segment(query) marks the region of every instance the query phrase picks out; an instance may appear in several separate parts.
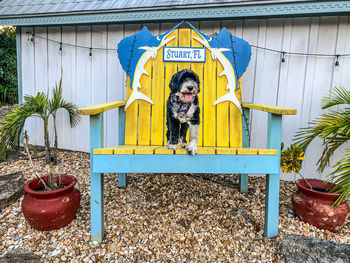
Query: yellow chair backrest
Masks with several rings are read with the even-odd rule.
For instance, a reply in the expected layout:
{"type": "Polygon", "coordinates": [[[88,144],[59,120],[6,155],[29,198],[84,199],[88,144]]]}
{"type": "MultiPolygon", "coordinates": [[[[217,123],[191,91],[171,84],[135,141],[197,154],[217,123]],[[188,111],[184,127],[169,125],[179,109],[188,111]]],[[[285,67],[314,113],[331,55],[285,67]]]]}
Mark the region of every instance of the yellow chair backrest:
{"type": "MultiPolygon", "coordinates": [[[[142,145],[161,146],[166,144],[166,104],[170,91],[169,84],[172,77],[175,73],[183,69],[191,69],[199,76],[201,93],[198,94],[200,111],[199,146],[236,147],[242,147],[242,120],[241,113],[233,103],[227,101],[213,106],[214,101],[229,91],[226,90],[227,80],[225,76],[218,77],[223,70],[222,65],[217,61],[213,60],[209,52],[206,52],[206,63],[163,62],[163,47],[158,52],[156,58],[147,62],[145,68],[149,75],[143,74],[140,81],[141,85],[140,91],[152,100],[154,104],[152,105],[147,102],[140,100],[134,102],[126,109],[125,138],[125,145],[142,145]]],[[[200,37],[196,31],[184,28],[175,30],[169,34],[169,38],[175,36],[166,46],[179,47],[204,47],[192,38],[194,37],[200,37]]],[[[240,78],[236,96],[241,103],[241,80],[240,78]]],[[[127,101],[131,94],[130,81],[128,76],[127,87],[127,101]]]]}

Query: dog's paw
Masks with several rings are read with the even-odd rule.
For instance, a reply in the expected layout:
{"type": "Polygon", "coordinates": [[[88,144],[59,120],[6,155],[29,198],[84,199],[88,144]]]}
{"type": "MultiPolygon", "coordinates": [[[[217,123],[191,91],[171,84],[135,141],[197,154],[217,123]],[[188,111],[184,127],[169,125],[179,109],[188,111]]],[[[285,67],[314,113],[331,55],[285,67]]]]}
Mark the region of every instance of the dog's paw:
{"type": "Polygon", "coordinates": [[[185,141],[180,141],[181,148],[186,148],[187,146],[187,142],[185,141]]]}
{"type": "Polygon", "coordinates": [[[197,144],[195,140],[192,141],[191,140],[187,146],[187,149],[188,153],[192,155],[196,155],[197,153],[197,144]]]}
{"type": "Polygon", "coordinates": [[[169,149],[171,149],[176,150],[177,146],[177,144],[172,144],[167,142],[166,144],[166,148],[169,149]]]}

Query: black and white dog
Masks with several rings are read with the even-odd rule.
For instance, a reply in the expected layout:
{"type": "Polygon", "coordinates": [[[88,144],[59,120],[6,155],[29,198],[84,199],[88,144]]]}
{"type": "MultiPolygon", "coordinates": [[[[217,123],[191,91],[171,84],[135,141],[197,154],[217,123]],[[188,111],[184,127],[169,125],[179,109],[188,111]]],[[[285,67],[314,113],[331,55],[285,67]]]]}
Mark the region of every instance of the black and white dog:
{"type": "Polygon", "coordinates": [[[191,70],[185,69],[173,75],[173,76],[169,85],[171,92],[167,101],[167,123],[166,121],[167,129],[167,142],[166,147],[169,149],[176,149],[179,142],[182,148],[186,147],[189,154],[194,155],[197,153],[197,145],[199,134],[198,130],[200,122],[200,112],[197,95],[200,91],[200,85],[199,76],[191,70]],[[189,128],[189,143],[187,146],[186,137],[186,133],[189,128]]]}

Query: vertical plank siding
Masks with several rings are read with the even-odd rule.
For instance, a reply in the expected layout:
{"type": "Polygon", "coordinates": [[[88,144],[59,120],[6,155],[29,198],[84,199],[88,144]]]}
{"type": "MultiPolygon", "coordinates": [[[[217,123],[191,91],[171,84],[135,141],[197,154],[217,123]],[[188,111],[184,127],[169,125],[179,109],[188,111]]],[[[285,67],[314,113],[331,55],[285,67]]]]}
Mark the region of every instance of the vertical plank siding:
{"type": "MultiPolygon", "coordinates": [[[[125,98],[131,95],[131,89],[125,90],[127,79],[119,63],[116,50],[93,50],[90,58],[89,49],[63,45],[59,52],[59,44],[37,37],[30,41],[31,35],[25,32],[32,32],[43,37],[70,44],[91,47],[116,49],[120,40],[140,30],[142,25],[128,24],[119,25],[77,26],[22,28],[21,34],[23,94],[35,95],[39,91],[45,92],[59,82],[62,69],[63,85],[63,94],[65,98],[81,107],[125,98]]],[[[283,119],[283,141],[286,145],[290,144],[299,127],[304,127],[321,112],[320,99],[327,94],[332,87],[339,86],[350,88],[350,57],[339,57],[340,67],[334,67],[335,58],[327,57],[285,55],[285,63],[281,63],[281,55],[252,47],[252,59],[248,68],[242,79],[242,101],[297,108],[298,112],[297,116],[289,116],[283,119]]],[[[251,44],[274,49],[297,52],[337,54],[350,53],[350,17],[334,17],[292,18],[236,20],[194,22],[193,25],[206,34],[219,33],[220,27],[225,27],[236,36],[244,38],[251,44]]],[[[89,152],[89,121],[87,116],[83,116],[78,127],[70,130],[67,115],[63,111],[59,113],[58,122],[59,148],[89,152]]],[[[251,111],[251,147],[266,147],[267,117],[265,113],[251,111]]],[[[105,115],[104,122],[105,127],[104,142],[105,146],[117,145],[118,139],[118,111],[112,110],[105,115]]],[[[169,82],[173,71],[177,72],[177,66],[171,65],[165,68],[154,68],[150,82],[151,92],[159,92],[163,95],[159,98],[166,100],[168,93],[168,89],[159,88],[169,85],[156,82],[155,75],[166,74],[165,79],[169,82]]],[[[319,156],[311,153],[320,152],[320,141],[311,144],[312,149],[307,152],[303,174],[307,177],[319,177],[316,171],[316,161],[319,156]]],[[[29,131],[30,143],[43,146],[43,134],[41,120],[31,118],[24,127],[29,131]]],[[[127,113],[137,115],[138,104],[147,114],[146,119],[138,119],[149,123],[150,112],[155,111],[158,119],[164,118],[166,113],[157,107],[141,102],[131,105],[127,113]]],[[[213,135],[201,133],[200,144],[215,145],[216,134],[230,134],[231,123],[213,130],[213,135]]],[[[157,34],[169,30],[174,24],[163,23],[158,25],[154,23],[147,25],[153,34],[157,34]]],[[[157,130],[154,124],[159,121],[155,119],[150,122],[150,127],[140,139],[140,144],[148,144],[153,137],[148,136],[157,130]]],[[[212,112],[213,116],[227,115],[232,109],[227,104],[223,104],[212,112]]],[[[138,131],[128,131],[126,122],[127,141],[137,140],[136,136],[129,137],[128,133],[138,131]]],[[[201,70],[205,79],[207,72],[214,72],[204,66],[201,70]]],[[[206,94],[201,94],[201,104],[206,100],[206,94]]],[[[225,145],[232,144],[230,141],[217,143],[225,145]]],[[[216,96],[220,96],[222,91],[218,88],[216,96]]],[[[289,176],[281,176],[286,179],[294,179],[289,176]]],[[[202,119],[202,126],[206,125],[206,121],[202,119]]],[[[188,67],[198,67],[189,63],[188,67]]],[[[53,145],[53,133],[50,138],[53,145]]],[[[335,159],[344,153],[338,153],[335,159]]],[[[201,108],[202,112],[210,110],[201,108]]],[[[180,41],[188,41],[187,37],[180,41]]],[[[199,43],[189,43],[195,46],[199,43]]],[[[156,144],[163,144],[165,140],[156,144]]],[[[207,56],[208,61],[212,58],[207,56]]]]}

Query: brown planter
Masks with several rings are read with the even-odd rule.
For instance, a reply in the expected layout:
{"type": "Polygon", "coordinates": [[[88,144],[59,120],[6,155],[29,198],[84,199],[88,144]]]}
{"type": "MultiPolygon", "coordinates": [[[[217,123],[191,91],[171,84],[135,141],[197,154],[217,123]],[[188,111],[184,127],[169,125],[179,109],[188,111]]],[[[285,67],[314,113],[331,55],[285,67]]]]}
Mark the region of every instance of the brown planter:
{"type": "MultiPolygon", "coordinates": [[[[40,191],[36,189],[42,188],[39,179],[33,179],[27,182],[24,187],[24,198],[22,202],[22,211],[28,223],[35,229],[43,231],[58,229],[65,226],[74,218],[80,203],[80,192],[74,187],[77,182],[75,177],[67,175],[61,175],[62,183],[66,186],[61,189],[49,191],[40,191]]],[[[42,179],[47,182],[48,180],[48,176],[46,176],[42,179]]]]}
{"type": "MultiPolygon", "coordinates": [[[[346,201],[342,202],[338,207],[332,207],[333,202],[338,198],[340,194],[331,193],[311,190],[306,182],[302,179],[296,181],[297,190],[292,197],[292,204],[296,215],[302,220],[320,229],[326,229],[333,232],[338,231],[345,223],[350,213],[350,207],[346,201]]],[[[331,183],[324,184],[324,181],[316,179],[306,179],[314,189],[315,188],[327,190],[331,185],[331,183]]]]}

